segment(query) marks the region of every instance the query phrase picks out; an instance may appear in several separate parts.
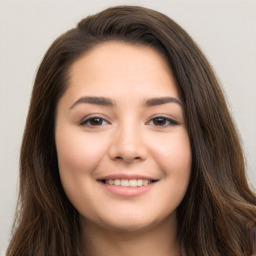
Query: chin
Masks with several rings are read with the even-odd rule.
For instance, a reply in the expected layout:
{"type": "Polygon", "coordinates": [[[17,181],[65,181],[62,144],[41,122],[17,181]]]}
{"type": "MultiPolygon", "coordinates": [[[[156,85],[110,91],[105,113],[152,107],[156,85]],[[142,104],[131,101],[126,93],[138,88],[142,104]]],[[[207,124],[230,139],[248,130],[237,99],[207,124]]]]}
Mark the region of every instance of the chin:
{"type": "Polygon", "coordinates": [[[122,216],[122,218],[118,217],[115,218],[107,221],[105,219],[103,226],[107,229],[117,232],[140,232],[151,229],[156,227],[162,222],[164,222],[164,220],[155,218],[153,216],[151,217],[147,216],[139,217],[136,218],[134,215],[129,217],[126,215],[127,216],[122,216]]]}
{"type": "Polygon", "coordinates": [[[121,232],[133,232],[145,229],[146,228],[149,226],[151,226],[151,224],[147,223],[138,222],[134,221],[129,221],[127,224],[127,220],[126,222],[112,223],[114,224],[109,225],[109,228],[114,231],[121,232]]]}

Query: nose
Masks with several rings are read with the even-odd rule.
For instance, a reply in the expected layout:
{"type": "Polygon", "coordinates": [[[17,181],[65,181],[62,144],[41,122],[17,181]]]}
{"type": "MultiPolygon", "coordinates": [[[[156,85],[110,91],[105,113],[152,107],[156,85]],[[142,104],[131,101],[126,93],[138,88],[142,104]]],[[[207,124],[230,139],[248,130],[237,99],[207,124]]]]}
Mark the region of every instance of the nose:
{"type": "Polygon", "coordinates": [[[147,157],[147,149],[142,137],[142,131],[139,130],[134,127],[129,126],[129,127],[120,128],[116,133],[112,141],[109,151],[109,155],[112,160],[119,160],[128,163],[135,161],[142,161],[146,159],[147,157]]]}

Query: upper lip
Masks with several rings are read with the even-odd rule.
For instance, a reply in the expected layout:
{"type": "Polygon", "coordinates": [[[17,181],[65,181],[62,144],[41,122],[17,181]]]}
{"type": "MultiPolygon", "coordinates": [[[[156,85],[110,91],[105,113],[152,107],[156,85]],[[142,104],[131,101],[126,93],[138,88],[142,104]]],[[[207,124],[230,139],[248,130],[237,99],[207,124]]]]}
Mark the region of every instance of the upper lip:
{"type": "Polygon", "coordinates": [[[131,174],[121,173],[117,173],[115,174],[111,174],[97,178],[97,180],[108,180],[113,179],[111,180],[120,179],[125,179],[130,180],[134,179],[151,180],[158,180],[160,179],[150,176],[149,176],[138,174],[131,174]]]}

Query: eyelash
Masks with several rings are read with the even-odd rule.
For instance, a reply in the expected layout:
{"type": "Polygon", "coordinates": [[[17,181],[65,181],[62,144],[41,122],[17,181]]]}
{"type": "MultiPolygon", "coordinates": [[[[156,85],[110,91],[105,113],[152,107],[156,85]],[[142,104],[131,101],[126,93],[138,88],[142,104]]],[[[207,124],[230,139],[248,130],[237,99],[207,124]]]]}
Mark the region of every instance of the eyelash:
{"type": "Polygon", "coordinates": [[[154,122],[155,120],[160,119],[164,120],[165,124],[163,125],[156,125],[154,124],[155,126],[160,127],[165,127],[179,125],[179,122],[175,121],[175,120],[168,117],[162,116],[157,116],[152,118],[145,124],[149,124],[150,122],[154,122]],[[165,123],[168,122],[168,124],[165,123]]]}
{"type": "MultiPolygon", "coordinates": [[[[173,126],[181,124],[180,123],[170,118],[163,116],[157,116],[152,118],[145,124],[149,125],[153,125],[157,127],[166,127],[173,126]],[[150,124],[152,122],[156,121],[158,119],[163,119],[161,120],[165,122],[165,124],[164,125],[160,125],[150,124]],[[166,124],[167,121],[169,123],[167,124],[166,124]]],[[[90,117],[85,119],[80,122],[80,125],[84,126],[93,127],[91,128],[99,127],[110,123],[103,118],[99,116],[93,116],[95,117],[90,117]],[[98,125],[92,125],[91,122],[97,120],[96,122],[100,122],[100,124],[98,125]],[[105,124],[101,124],[104,122],[105,122],[105,124]]]]}
{"type": "Polygon", "coordinates": [[[90,117],[82,120],[80,123],[80,125],[84,126],[95,127],[99,127],[103,125],[106,125],[104,124],[96,125],[88,124],[94,120],[95,121],[97,119],[102,122],[105,122],[106,124],[110,123],[108,122],[103,118],[99,116],[93,116],[95,117],[90,117]]]}

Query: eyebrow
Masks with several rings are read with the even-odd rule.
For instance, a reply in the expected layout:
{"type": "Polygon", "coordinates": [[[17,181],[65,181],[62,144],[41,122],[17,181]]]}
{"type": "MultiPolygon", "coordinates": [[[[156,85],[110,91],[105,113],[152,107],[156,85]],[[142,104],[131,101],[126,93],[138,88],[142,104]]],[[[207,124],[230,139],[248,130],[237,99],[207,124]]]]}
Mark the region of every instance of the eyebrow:
{"type": "Polygon", "coordinates": [[[82,97],[77,100],[70,108],[71,109],[75,107],[77,105],[83,103],[87,103],[96,105],[107,106],[112,106],[116,105],[115,101],[112,100],[108,98],[103,97],[87,96],[86,97],[82,97]]]}
{"type": "MultiPolygon", "coordinates": [[[[75,107],[75,106],[79,104],[86,103],[97,105],[106,106],[115,106],[116,104],[117,103],[113,100],[109,98],[101,97],[90,96],[86,96],[78,99],[70,108],[71,109],[75,107]]],[[[172,97],[159,97],[155,98],[147,99],[144,104],[146,105],[144,106],[155,106],[164,104],[169,103],[176,103],[180,105],[180,106],[184,105],[182,103],[179,99],[172,97]]]]}
{"type": "Polygon", "coordinates": [[[183,106],[182,102],[178,99],[173,97],[156,97],[158,98],[154,98],[146,100],[145,105],[148,106],[153,106],[160,105],[168,103],[176,103],[180,105],[181,106],[183,106]]]}

